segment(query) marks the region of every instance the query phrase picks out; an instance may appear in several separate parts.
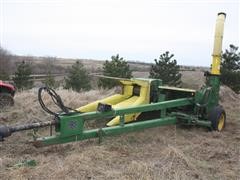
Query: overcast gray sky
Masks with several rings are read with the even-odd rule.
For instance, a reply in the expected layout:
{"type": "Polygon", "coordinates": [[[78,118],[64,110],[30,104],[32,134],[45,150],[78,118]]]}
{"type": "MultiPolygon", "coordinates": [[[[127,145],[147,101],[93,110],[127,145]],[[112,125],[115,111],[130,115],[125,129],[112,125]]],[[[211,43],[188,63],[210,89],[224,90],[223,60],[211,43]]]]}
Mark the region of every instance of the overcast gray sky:
{"type": "Polygon", "coordinates": [[[118,53],[127,60],[136,60],[146,62],[151,62],[162,53],[168,50],[174,54],[179,64],[192,65],[209,66],[211,62],[211,57],[215,24],[217,13],[222,11],[227,13],[223,45],[223,49],[227,48],[231,43],[239,46],[240,23],[239,0],[221,0],[184,1],[156,0],[95,0],[75,1],[67,0],[63,1],[59,0],[0,0],[0,34],[1,46],[18,55],[55,56],[69,58],[81,58],[105,60],[118,53]]]}

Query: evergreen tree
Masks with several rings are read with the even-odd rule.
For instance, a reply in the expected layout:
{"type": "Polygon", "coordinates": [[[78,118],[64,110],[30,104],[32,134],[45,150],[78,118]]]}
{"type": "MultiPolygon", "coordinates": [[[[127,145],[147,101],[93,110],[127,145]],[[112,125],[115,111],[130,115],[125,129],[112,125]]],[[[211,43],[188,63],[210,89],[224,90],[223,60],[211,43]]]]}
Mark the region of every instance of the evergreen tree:
{"type": "Polygon", "coordinates": [[[30,64],[26,63],[23,60],[17,67],[17,71],[15,73],[15,77],[14,75],[13,80],[17,88],[20,90],[28,89],[32,88],[33,84],[33,81],[32,81],[30,76],[32,72],[30,64]]]}
{"type": "Polygon", "coordinates": [[[161,79],[163,82],[163,84],[171,86],[180,86],[181,84],[181,78],[180,67],[177,63],[176,59],[172,59],[174,56],[174,54],[170,54],[167,50],[166,52],[160,55],[159,59],[155,59],[155,64],[151,66],[150,73],[150,78],[161,79]]]}
{"type": "Polygon", "coordinates": [[[228,86],[234,91],[237,93],[239,93],[240,89],[240,54],[238,51],[238,47],[235,46],[231,44],[229,50],[227,50],[226,48],[225,53],[222,54],[221,73],[220,78],[222,83],[228,86]]]}
{"type": "Polygon", "coordinates": [[[7,80],[9,79],[9,75],[13,72],[9,71],[11,70],[11,58],[12,56],[10,52],[9,52],[5,49],[0,46],[0,80],[7,80]]]}
{"type": "Polygon", "coordinates": [[[89,90],[91,87],[90,82],[90,78],[86,70],[83,65],[83,64],[78,61],[76,61],[76,63],[72,65],[68,76],[65,80],[66,85],[65,88],[67,89],[71,88],[76,91],[79,92],[81,90],[89,90]]]}
{"type": "Polygon", "coordinates": [[[51,87],[52,88],[56,88],[57,85],[55,80],[52,74],[50,73],[52,72],[48,72],[46,77],[43,82],[45,86],[51,87]]]}
{"type": "Polygon", "coordinates": [[[44,63],[45,67],[45,72],[47,75],[45,79],[43,81],[44,85],[52,88],[56,88],[57,86],[57,82],[55,80],[53,74],[52,76],[52,71],[54,66],[54,62],[56,58],[52,57],[45,57],[44,61],[45,61],[44,63]]]}
{"type": "MultiPolygon", "coordinates": [[[[103,75],[106,76],[124,78],[131,78],[132,76],[132,71],[131,71],[129,66],[127,62],[121,57],[120,59],[119,54],[115,55],[117,56],[112,56],[111,59],[111,61],[106,60],[103,66],[103,75]]],[[[113,87],[118,85],[118,81],[104,78],[100,78],[98,84],[99,87],[108,88],[113,88],[113,87]]]]}

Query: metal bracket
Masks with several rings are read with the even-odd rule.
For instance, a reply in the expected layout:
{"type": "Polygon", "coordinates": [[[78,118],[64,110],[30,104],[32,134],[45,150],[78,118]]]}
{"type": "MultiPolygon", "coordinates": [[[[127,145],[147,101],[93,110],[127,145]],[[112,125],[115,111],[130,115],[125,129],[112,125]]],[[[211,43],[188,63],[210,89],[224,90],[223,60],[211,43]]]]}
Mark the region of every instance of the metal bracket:
{"type": "Polygon", "coordinates": [[[98,135],[98,143],[101,144],[103,138],[104,132],[102,129],[103,128],[100,128],[97,133],[98,135]]]}

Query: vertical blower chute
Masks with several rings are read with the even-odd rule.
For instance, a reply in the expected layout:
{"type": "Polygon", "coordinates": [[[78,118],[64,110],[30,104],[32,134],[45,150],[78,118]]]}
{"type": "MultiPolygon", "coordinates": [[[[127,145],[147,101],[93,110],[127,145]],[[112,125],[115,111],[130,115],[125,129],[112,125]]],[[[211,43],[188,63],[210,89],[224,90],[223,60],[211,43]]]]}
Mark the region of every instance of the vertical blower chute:
{"type": "Polygon", "coordinates": [[[211,74],[214,75],[220,75],[221,56],[222,47],[222,43],[224,28],[224,24],[226,16],[226,14],[222,12],[220,12],[219,14],[218,12],[218,17],[216,23],[215,31],[214,44],[212,58],[212,63],[211,74]]]}

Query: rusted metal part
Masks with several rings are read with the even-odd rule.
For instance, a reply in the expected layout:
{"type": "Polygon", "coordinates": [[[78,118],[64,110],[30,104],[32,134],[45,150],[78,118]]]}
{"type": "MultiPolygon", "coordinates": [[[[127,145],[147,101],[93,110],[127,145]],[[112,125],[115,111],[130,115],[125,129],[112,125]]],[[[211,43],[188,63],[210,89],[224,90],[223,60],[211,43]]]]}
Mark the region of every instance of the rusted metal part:
{"type": "Polygon", "coordinates": [[[36,141],[33,141],[29,142],[35,147],[40,148],[38,147],[43,147],[44,145],[42,141],[34,140],[36,141]]]}
{"type": "Polygon", "coordinates": [[[54,120],[50,121],[42,122],[31,123],[33,124],[28,124],[18,125],[10,127],[10,129],[12,133],[14,132],[26,130],[37,128],[46,127],[46,126],[55,125],[56,123],[56,121],[54,120]]]}
{"type": "Polygon", "coordinates": [[[6,126],[4,125],[0,126],[0,141],[4,141],[4,138],[10,136],[11,136],[11,134],[15,132],[27,130],[31,129],[40,128],[53,125],[57,124],[57,121],[55,120],[51,120],[53,121],[40,122],[36,122],[36,123],[20,125],[12,126],[6,126]]]}

